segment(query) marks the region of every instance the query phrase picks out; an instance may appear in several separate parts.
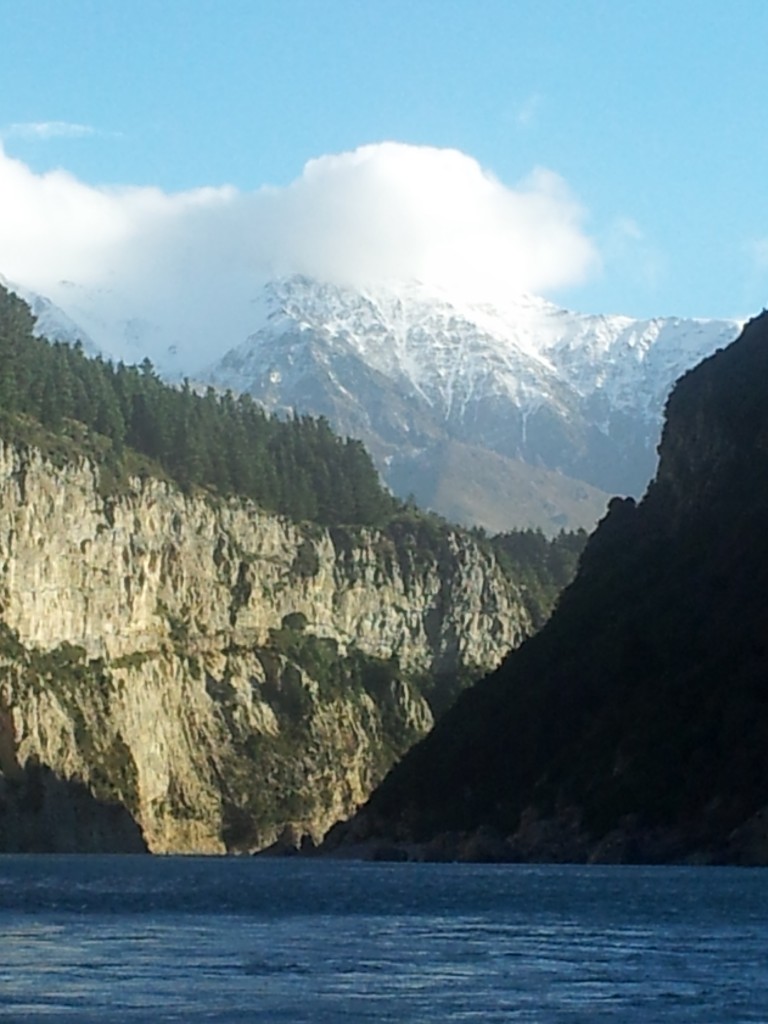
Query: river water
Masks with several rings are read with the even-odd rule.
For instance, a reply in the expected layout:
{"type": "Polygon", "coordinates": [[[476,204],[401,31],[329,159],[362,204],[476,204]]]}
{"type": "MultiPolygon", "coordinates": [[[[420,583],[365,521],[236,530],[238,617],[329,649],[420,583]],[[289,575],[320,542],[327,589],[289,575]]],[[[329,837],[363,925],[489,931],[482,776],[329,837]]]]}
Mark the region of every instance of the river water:
{"type": "Polygon", "coordinates": [[[552,1024],[695,1022],[709,1024],[768,1021],[768,871],[735,869],[487,865],[384,864],[298,859],[0,856],[0,1021],[76,1024],[120,1022],[285,1022],[315,1024],[335,1022],[532,1022],[552,1024]]]}

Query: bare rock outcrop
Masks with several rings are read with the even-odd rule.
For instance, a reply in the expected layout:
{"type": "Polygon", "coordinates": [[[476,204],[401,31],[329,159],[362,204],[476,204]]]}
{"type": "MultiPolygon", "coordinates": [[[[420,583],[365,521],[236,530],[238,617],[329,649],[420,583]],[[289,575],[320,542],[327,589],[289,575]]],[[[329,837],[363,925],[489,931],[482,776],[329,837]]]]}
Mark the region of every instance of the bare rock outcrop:
{"type": "MultiPolygon", "coordinates": [[[[491,668],[532,629],[523,602],[490,555],[461,533],[447,533],[433,551],[420,547],[402,526],[382,532],[354,528],[328,530],[267,515],[248,502],[185,494],[159,479],[134,479],[120,495],[102,495],[97,468],[86,460],[58,465],[35,451],[0,444],[0,772],[7,791],[14,773],[35,764],[65,785],[77,783],[102,804],[123,809],[153,852],[211,852],[262,849],[290,830],[318,841],[331,825],[359,807],[399,754],[430,728],[434,717],[418,680],[491,668]]],[[[21,805],[0,795],[0,831],[11,849],[21,805]]]]}

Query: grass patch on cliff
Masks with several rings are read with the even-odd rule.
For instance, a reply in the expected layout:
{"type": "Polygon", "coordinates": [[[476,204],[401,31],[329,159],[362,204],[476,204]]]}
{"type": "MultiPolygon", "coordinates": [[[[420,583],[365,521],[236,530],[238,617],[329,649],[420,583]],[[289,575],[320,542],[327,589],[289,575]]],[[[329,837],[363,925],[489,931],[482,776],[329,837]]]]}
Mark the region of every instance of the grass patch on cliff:
{"type": "Polygon", "coordinates": [[[27,647],[20,639],[18,633],[4,622],[0,622],[0,656],[8,662],[7,671],[12,672],[20,682],[38,692],[46,688],[68,702],[75,699],[80,691],[99,694],[101,700],[110,680],[103,658],[89,659],[83,647],[66,642],[48,650],[27,647]]]}
{"type": "Polygon", "coordinates": [[[347,775],[363,778],[365,787],[376,785],[401,754],[422,736],[419,714],[413,715],[413,702],[421,699],[404,677],[397,660],[374,658],[355,649],[343,655],[334,639],[309,634],[302,613],[286,614],[281,628],[272,630],[267,644],[260,648],[231,647],[232,672],[243,673],[243,658],[257,657],[264,674],[251,680],[255,698],[268,704],[276,714],[278,733],[248,732],[242,712],[242,689],[229,683],[226,671],[219,680],[208,677],[206,687],[234,742],[220,771],[223,785],[223,838],[229,850],[248,850],[270,842],[287,827],[307,828],[332,806],[339,806],[339,794],[348,788],[347,775]]]}
{"type": "Polygon", "coordinates": [[[317,686],[319,700],[324,703],[343,701],[361,705],[367,696],[373,702],[380,720],[380,738],[385,749],[384,756],[390,761],[401,754],[422,735],[407,719],[406,710],[408,699],[417,700],[420,696],[419,684],[403,673],[397,658],[379,658],[353,648],[343,655],[336,641],[332,638],[318,636],[287,624],[294,620],[287,615],[281,629],[271,629],[269,647],[258,653],[266,673],[265,696],[275,709],[286,713],[294,723],[305,721],[312,711],[313,702],[309,686],[304,684],[304,675],[317,686]]]}
{"type": "Polygon", "coordinates": [[[138,670],[148,662],[155,660],[159,656],[159,651],[133,651],[129,653],[118,657],[111,661],[111,668],[119,670],[138,670]]]}
{"type": "Polygon", "coordinates": [[[132,753],[120,734],[113,734],[110,728],[110,697],[114,683],[108,667],[102,659],[89,659],[84,648],[65,642],[48,651],[28,648],[20,640],[17,633],[5,623],[0,623],[0,655],[12,661],[6,670],[15,674],[19,694],[50,692],[71,721],[72,737],[83,767],[83,780],[99,800],[123,804],[133,816],[138,812],[138,771],[132,753]]]}
{"type": "Polygon", "coordinates": [[[186,655],[189,649],[191,626],[188,614],[178,614],[170,609],[162,600],[158,599],[155,611],[156,616],[166,621],[168,628],[168,635],[177,656],[182,657],[186,655]]]}
{"type": "Polygon", "coordinates": [[[138,769],[132,752],[118,732],[105,747],[100,744],[97,737],[93,737],[88,730],[80,736],[80,745],[90,764],[89,779],[94,793],[99,799],[122,804],[134,817],[139,813],[139,803],[138,769]]]}

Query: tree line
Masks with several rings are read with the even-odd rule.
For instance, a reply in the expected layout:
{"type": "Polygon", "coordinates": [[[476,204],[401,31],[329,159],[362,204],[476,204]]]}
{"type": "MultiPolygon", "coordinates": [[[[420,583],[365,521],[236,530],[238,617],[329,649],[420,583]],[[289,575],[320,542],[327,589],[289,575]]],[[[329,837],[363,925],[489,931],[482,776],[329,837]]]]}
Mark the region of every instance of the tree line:
{"type": "MultiPolygon", "coordinates": [[[[200,392],[185,380],[179,388],[163,383],[148,359],[137,366],[87,356],[81,347],[34,337],[34,318],[26,303],[0,284],[0,435],[10,441],[48,444],[67,440],[67,451],[90,456],[100,464],[103,481],[118,481],[134,470],[167,477],[185,489],[203,488],[217,494],[248,497],[270,512],[323,525],[388,526],[397,534],[405,530],[424,552],[437,557],[453,527],[442,518],[393,497],[383,486],[362,442],[336,436],[326,419],[295,415],[286,420],[268,414],[247,394],[218,393],[210,387],[200,392]]],[[[474,540],[491,549],[507,575],[521,586],[537,627],[547,618],[559,592],[572,578],[587,535],[582,531],[548,540],[539,530],[514,531],[489,539],[482,530],[475,529],[474,540]]]]}
{"type": "Polygon", "coordinates": [[[220,394],[210,387],[201,394],[186,381],[179,388],[163,383],[148,359],[138,366],[87,357],[79,344],[50,343],[33,335],[34,319],[26,303],[0,285],[0,418],[5,437],[17,439],[23,420],[33,419],[53,434],[68,433],[68,424],[80,424],[101,437],[101,460],[116,469],[130,450],[147,458],[183,488],[201,487],[254,499],[268,511],[325,524],[338,523],[376,525],[386,521],[399,504],[383,487],[362,442],[336,437],[325,419],[299,415],[285,421],[269,415],[247,395],[220,394]]]}

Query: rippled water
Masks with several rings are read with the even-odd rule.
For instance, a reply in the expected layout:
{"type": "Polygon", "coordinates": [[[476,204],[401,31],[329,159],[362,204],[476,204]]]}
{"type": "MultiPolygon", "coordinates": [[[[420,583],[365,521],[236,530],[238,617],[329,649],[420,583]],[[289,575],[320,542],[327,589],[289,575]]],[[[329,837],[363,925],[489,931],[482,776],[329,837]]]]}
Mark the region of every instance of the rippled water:
{"type": "Polygon", "coordinates": [[[540,1022],[546,1024],[693,1022],[768,1022],[768,872],[728,869],[380,864],[307,860],[0,856],[0,1019],[21,1022],[313,1022],[540,1022]]]}

